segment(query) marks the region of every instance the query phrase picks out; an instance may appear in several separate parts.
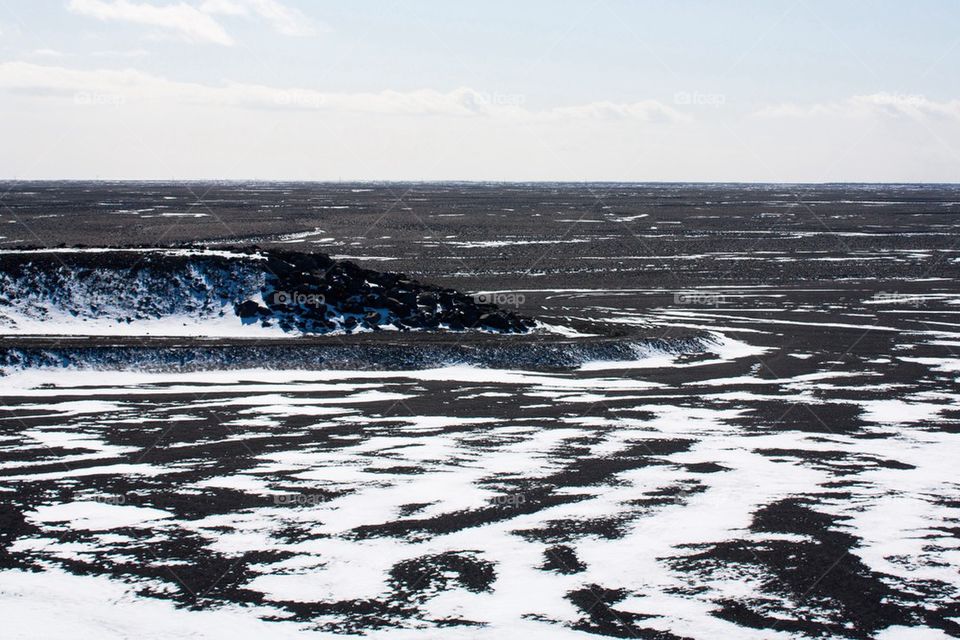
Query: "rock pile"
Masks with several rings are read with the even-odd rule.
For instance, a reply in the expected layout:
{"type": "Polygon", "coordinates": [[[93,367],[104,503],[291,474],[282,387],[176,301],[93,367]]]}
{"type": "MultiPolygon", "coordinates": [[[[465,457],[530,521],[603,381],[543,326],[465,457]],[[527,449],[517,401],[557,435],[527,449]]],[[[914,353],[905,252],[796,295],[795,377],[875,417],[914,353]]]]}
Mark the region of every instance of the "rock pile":
{"type": "Polygon", "coordinates": [[[60,323],[68,334],[76,327],[79,334],[97,322],[107,329],[110,323],[125,324],[163,319],[181,327],[191,325],[202,336],[204,323],[235,314],[245,326],[258,324],[294,333],[320,334],[334,331],[355,332],[380,329],[458,331],[475,330],[503,333],[526,333],[534,327],[536,322],[453,290],[418,283],[402,274],[367,270],[352,263],[333,260],[327,255],[250,248],[237,250],[144,247],[138,248],[81,248],[46,251],[19,250],[0,255],[0,326],[34,325],[38,322],[60,323]]]}
{"type": "Polygon", "coordinates": [[[236,304],[236,313],[247,322],[259,322],[268,326],[275,323],[285,330],[320,333],[336,330],[374,330],[385,327],[400,329],[446,329],[456,331],[475,329],[504,333],[524,333],[535,327],[534,321],[490,304],[485,304],[455,290],[422,284],[400,273],[382,272],[362,268],[349,262],[336,261],[324,255],[279,251],[265,251],[267,277],[261,301],[249,299],[236,304]]]}

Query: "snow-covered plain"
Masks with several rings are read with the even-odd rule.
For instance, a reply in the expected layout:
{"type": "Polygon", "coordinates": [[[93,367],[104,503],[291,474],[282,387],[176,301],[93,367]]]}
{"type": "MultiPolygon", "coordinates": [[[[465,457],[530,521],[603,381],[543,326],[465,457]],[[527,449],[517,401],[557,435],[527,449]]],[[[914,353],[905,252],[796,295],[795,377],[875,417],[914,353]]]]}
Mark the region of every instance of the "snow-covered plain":
{"type": "MultiPolygon", "coordinates": [[[[179,374],[31,369],[10,372],[3,380],[1,490],[22,517],[0,576],[0,605],[7,638],[31,638],[69,628],[77,638],[278,638],[362,633],[383,638],[577,638],[595,634],[647,638],[947,637],[960,595],[960,485],[955,476],[958,399],[952,389],[958,358],[930,356],[926,334],[902,344],[892,360],[913,368],[908,385],[890,365],[831,366],[831,354],[780,360],[767,334],[740,333],[724,313],[681,313],[713,331],[713,347],[699,358],[650,352],[632,362],[592,363],[570,372],[448,368],[413,371],[222,371],[179,374]]],[[[665,311],[654,311],[636,322],[656,322],[665,311]]]]}
{"type": "MultiPolygon", "coordinates": [[[[118,282],[123,298],[92,301],[124,322],[57,316],[57,309],[88,310],[89,293],[66,290],[59,306],[30,286],[18,289],[23,306],[1,306],[3,340],[49,347],[48,365],[73,348],[80,368],[10,368],[0,382],[0,638],[271,638],[314,637],[433,638],[850,639],[906,640],[960,637],[960,482],[957,478],[960,387],[958,187],[947,185],[407,185],[403,194],[393,185],[205,185],[214,217],[163,217],[196,206],[188,185],[77,184],[5,185],[4,246],[159,242],[318,250],[400,271],[420,280],[511,300],[560,336],[536,336],[575,348],[601,337],[713,336],[698,349],[669,350],[638,342],[568,366],[488,357],[488,368],[425,365],[384,370],[315,370],[303,359],[242,360],[273,369],[146,372],[135,365],[171,366],[171,359],[141,360],[124,370],[102,370],[124,359],[88,358],[83,343],[108,344],[98,333],[150,350],[154,336],[191,348],[191,337],[253,337],[226,306],[188,297],[156,310],[174,321],[152,327],[149,315],[122,317],[144,298],[136,283],[118,282]]],[[[276,341],[259,335],[236,349],[276,341]]],[[[402,349],[423,344],[395,334],[402,349]]],[[[247,366],[211,359],[202,366],[247,366]]],[[[191,283],[163,281],[175,293],[191,283]]]]}

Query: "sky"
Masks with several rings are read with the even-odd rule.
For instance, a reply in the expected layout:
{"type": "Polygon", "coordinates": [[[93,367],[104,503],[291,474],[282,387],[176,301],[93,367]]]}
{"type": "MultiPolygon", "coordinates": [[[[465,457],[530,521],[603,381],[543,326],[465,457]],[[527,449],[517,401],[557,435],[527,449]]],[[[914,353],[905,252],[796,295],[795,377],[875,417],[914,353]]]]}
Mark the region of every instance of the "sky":
{"type": "Polygon", "coordinates": [[[526,181],[960,182],[960,3],[955,0],[528,0],[465,2],[439,0],[0,0],[0,179],[522,180],[526,181]]]}

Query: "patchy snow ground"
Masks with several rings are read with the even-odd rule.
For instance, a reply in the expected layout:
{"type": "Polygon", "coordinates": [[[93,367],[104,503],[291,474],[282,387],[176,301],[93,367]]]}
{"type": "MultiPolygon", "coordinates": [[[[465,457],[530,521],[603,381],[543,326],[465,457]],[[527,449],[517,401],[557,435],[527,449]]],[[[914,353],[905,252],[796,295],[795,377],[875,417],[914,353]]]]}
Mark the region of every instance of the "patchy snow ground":
{"type": "MultiPolygon", "coordinates": [[[[955,469],[959,401],[954,389],[957,359],[934,354],[927,334],[872,333],[898,345],[892,358],[878,358],[875,341],[842,356],[824,348],[778,349],[778,335],[738,332],[725,313],[682,313],[713,331],[715,347],[698,357],[651,354],[632,362],[588,364],[578,371],[543,372],[455,367],[417,371],[223,371],[182,374],[24,370],[2,378],[5,407],[0,414],[0,482],[11,522],[0,585],[5,637],[26,638],[72,629],[71,637],[274,638],[361,633],[387,638],[584,637],[592,634],[646,638],[942,637],[956,632],[960,594],[960,488],[955,469]]],[[[809,339],[822,335],[811,320],[809,339]]]]}
{"type": "MultiPolygon", "coordinates": [[[[392,185],[211,185],[207,205],[226,208],[237,233],[225,240],[221,218],[151,218],[149,227],[125,223],[142,213],[181,210],[196,197],[179,186],[100,185],[104,197],[78,185],[9,186],[3,243],[144,242],[151,228],[172,243],[220,239],[220,246],[277,245],[349,256],[468,291],[514,296],[572,345],[597,332],[707,331],[714,339],[706,352],[613,354],[564,371],[454,367],[413,371],[227,371],[160,373],[26,369],[0,378],[0,609],[3,638],[263,638],[364,636],[403,639],[544,638],[924,640],[960,636],[960,449],[957,188],[952,186],[646,185],[412,185],[404,200],[417,203],[417,225],[392,185]],[[95,203],[72,212],[84,225],[68,225],[50,209],[88,198],[95,203]],[[178,194],[169,207],[157,204],[159,190],[178,194]]],[[[250,335],[216,305],[199,322],[190,307],[174,328],[143,326],[148,334],[250,335]]],[[[77,333],[71,318],[42,316],[42,300],[13,319],[37,333],[77,333]]],[[[92,322],[88,334],[136,331],[92,322]]]]}

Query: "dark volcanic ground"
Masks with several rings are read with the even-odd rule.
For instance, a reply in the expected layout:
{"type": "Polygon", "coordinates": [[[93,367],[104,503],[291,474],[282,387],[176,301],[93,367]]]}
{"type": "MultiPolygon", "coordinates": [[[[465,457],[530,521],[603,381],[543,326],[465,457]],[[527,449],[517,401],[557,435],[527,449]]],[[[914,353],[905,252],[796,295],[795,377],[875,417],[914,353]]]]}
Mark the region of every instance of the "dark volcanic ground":
{"type": "MultiPolygon", "coordinates": [[[[956,638],[960,632],[959,356],[960,186],[631,185],[209,185],[15,183],[0,186],[0,250],[30,245],[255,245],[324,253],[490,298],[549,324],[627,338],[711,336],[706,349],[568,369],[509,366],[501,357],[494,370],[463,367],[383,371],[256,370],[177,373],[14,371],[0,381],[0,488],[4,497],[0,520],[0,610],[15,634],[75,622],[96,637],[122,637],[147,619],[169,638],[190,629],[202,637],[283,637],[296,631],[390,637],[863,638],[956,638]],[[56,593],[56,617],[42,602],[56,593]]],[[[412,349],[429,342],[470,343],[461,336],[422,338],[412,334],[354,339],[412,349]]],[[[39,345],[74,350],[87,340],[43,338],[39,345]]],[[[521,346],[530,336],[497,338],[521,346]]]]}
{"type": "MultiPolygon", "coordinates": [[[[498,184],[337,184],[4,183],[0,182],[0,247],[76,245],[103,246],[259,246],[322,252],[373,268],[402,272],[423,281],[471,292],[504,290],[524,295],[519,309],[549,315],[561,311],[550,289],[590,289],[591,307],[604,300],[616,308],[651,308],[673,303],[676,292],[722,286],[753,286],[810,289],[815,282],[850,289],[856,297],[864,290],[930,293],[939,278],[951,279],[957,273],[960,185],[643,185],[603,184],[510,185],[498,184]],[[612,289],[608,297],[598,301],[597,290],[612,289]]],[[[816,292],[800,291],[793,298],[818,303],[816,292]]],[[[562,297],[577,299],[568,291],[562,297]]]]}

